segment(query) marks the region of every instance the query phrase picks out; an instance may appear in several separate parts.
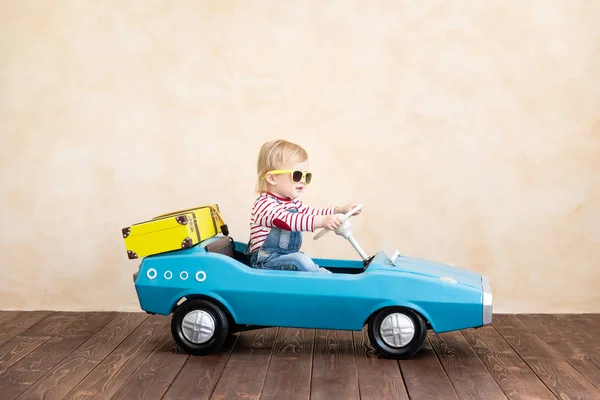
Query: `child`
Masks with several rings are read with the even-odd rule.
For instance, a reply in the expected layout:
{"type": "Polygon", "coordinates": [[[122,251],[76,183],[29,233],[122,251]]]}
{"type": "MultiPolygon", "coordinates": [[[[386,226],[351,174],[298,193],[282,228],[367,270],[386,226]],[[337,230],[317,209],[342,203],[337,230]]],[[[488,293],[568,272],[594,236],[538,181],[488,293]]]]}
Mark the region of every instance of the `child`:
{"type": "Polygon", "coordinates": [[[330,272],[317,266],[310,257],[299,251],[302,243],[301,231],[314,231],[320,228],[335,230],[342,222],[337,213],[345,214],[353,208],[355,204],[322,209],[312,208],[302,203],[298,198],[312,179],[312,173],[308,171],[308,156],[306,151],[298,145],[284,140],[276,140],[265,143],[260,150],[257,163],[257,182],[256,191],[260,194],[252,207],[250,229],[250,239],[247,251],[253,268],[321,272],[330,272]]]}

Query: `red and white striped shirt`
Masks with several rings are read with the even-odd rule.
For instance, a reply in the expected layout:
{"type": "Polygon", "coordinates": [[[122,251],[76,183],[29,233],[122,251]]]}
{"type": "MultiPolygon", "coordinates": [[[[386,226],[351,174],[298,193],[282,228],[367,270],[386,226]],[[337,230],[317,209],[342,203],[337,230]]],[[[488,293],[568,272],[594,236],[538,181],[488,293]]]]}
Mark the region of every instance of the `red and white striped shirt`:
{"type": "Polygon", "coordinates": [[[249,250],[251,252],[258,250],[265,241],[272,227],[277,227],[285,230],[294,231],[314,231],[314,220],[316,215],[325,215],[334,214],[335,207],[320,209],[310,207],[304,204],[299,199],[280,198],[270,193],[261,193],[254,203],[251,214],[249,250]],[[293,213],[289,211],[294,208],[298,208],[298,213],[293,213]]]}

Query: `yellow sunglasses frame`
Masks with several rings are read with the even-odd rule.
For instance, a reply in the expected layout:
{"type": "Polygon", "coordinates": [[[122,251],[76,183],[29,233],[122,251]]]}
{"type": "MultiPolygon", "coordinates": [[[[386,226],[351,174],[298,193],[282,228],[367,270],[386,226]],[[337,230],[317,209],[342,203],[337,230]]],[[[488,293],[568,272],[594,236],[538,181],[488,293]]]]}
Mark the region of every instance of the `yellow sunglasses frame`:
{"type": "MultiPolygon", "coordinates": [[[[294,170],[271,170],[273,171],[268,171],[265,175],[265,179],[268,174],[276,174],[274,175],[281,174],[290,173],[292,176],[294,172],[298,171],[302,173],[302,177],[300,181],[296,182],[293,181],[293,177],[291,177],[292,181],[292,182],[297,183],[303,182],[307,185],[311,184],[306,182],[306,176],[309,172],[312,176],[312,172],[308,171],[294,170]]],[[[312,178],[311,176],[311,180],[312,182],[312,178]]]]}

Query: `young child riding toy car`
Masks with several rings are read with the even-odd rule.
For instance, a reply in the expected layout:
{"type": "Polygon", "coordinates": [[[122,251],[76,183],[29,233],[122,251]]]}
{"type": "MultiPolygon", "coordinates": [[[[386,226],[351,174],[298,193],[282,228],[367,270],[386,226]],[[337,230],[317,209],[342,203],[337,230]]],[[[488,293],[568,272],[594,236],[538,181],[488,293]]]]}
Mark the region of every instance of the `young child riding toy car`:
{"type": "Polygon", "coordinates": [[[312,232],[319,227],[334,231],[343,221],[339,213],[344,214],[355,208],[356,204],[325,208],[311,208],[298,199],[312,179],[312,172],[309,173],[308,154],[300,145],[283,140],[275,140],[263,144],[258,155],[257,168],[257,181],[256,190],[259,194],[252,207],[250,226],[250,239],[247,250],[252,268],[300,271],[313,271],[330,272],[318,267],[309,256],[300,251],[302,240],[302,231],[312,232]]]}

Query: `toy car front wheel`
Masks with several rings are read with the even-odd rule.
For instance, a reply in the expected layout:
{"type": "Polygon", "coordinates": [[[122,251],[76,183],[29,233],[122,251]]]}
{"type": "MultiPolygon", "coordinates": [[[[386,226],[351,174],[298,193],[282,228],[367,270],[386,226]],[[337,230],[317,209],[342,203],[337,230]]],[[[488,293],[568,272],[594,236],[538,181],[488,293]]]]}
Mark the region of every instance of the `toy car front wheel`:
{"type": "Polygon", "coordinates": [[[206,355],[219,348],[225,341],[227,337],[229,328],[227,317],[221,308],[213,302],[203,299],[187,300],[174,311],[171,323],[171,329],[173,337],[178,346],[184,351],[193,355],[206,355]]]}
{"type": "Polygon", "coordinates": [[[381,354],[386,357],[397,359],[403,359],[411,357],[421,349],[427,334],[427,329],[423,318],[418,314],[410,309],[400,308],[389,308],[378,311],[373,317],[369,323],[368,328],[369,339],[373,347],[381,354]]]}

